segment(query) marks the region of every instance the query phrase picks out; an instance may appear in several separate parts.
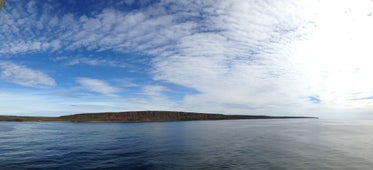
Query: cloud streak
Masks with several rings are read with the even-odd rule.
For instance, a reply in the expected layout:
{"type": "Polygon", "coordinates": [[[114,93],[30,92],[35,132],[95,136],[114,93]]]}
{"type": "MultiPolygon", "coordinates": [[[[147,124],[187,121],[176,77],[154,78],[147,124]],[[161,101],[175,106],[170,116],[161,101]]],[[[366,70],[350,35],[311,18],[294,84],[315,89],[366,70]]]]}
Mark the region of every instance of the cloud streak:
{"type": "Polygon", "coordinates": [[[44,88],[56,86],[56,83],[54,79],[42,72],[33,70],[24,66],[15,64],[11,62],[0,62],[0,79],[8,82],[17,84],[22,86],[31,87],[44,88]]]}
{"type": "Polygon", "coordinates": [[[89,78],[77,78],[77,84],[78,82],[81,86],[83,90],[89,91],[97,93],[104,95],[113,97],[117,96],[116,93],[120,92],[120,89],[115,87],[111,86],[105,82],[101,80],[89,78]]]}

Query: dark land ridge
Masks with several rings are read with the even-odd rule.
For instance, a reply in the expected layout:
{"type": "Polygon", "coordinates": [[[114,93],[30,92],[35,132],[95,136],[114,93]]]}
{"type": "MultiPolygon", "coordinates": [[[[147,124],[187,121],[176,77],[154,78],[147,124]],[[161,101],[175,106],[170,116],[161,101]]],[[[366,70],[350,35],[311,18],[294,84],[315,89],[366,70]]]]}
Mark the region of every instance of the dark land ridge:
{"type": "Polygon", "coordinates": [[[288,116],[275,116],[253,115],[229,115],[219,114],[201,113],[187,112],[165,111],[130,111],[126,112],[115,112],[93,113],[89,113],[77,114],[55,117],[40,117],[18,116],[0,116],[0,121],[27,121],[56,122],[142,122],[165,121],[181,121],[204,120],[221,120],[244,119],[289,119],[310,118],[317,119],[317,117],[288,116]]]}

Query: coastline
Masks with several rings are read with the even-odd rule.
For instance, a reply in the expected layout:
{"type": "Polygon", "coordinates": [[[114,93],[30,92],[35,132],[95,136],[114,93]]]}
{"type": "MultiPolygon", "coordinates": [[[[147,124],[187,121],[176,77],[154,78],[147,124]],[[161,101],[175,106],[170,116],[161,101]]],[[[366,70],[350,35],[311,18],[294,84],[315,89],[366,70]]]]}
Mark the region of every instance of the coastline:
{"type": "Polygon", "coordinates": [[[114,112],[92,113],[83,113],[79,114],[67,115],[56,117],[18,116],[0,116],[0,121],[27,122],[94,122],[98,123],[117,122],[154,122],[177,121],[186,121],[209,120],[228,120],[251,119],[318,119],[318,117],[292,116],[277,116],[255,115],[229,115],[221,114],[205,113],[187,112],[165,111],[129,111],[125,112],[114,112]]]}

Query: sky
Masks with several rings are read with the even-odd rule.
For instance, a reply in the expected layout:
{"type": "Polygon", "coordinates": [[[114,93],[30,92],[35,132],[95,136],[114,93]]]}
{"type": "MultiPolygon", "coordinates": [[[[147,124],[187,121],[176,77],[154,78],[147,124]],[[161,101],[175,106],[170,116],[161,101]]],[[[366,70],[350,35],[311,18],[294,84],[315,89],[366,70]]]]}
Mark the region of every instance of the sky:
{"type": "Polygon", "coordinates": [[[321,118],[373,118],[373,41],[373,0],[331,0],[327,1],[279,0],[223,0],[219,1],[207,0],[190,0],[186,1],[166,0],[111,0],[103,1],[97,0],[37,1],[7,0],[0,14],[0,115],[49,116],[93,112],[149,110],[167,110],[212,113],[262,115],[288,115],[317,116],[321,118]]]}

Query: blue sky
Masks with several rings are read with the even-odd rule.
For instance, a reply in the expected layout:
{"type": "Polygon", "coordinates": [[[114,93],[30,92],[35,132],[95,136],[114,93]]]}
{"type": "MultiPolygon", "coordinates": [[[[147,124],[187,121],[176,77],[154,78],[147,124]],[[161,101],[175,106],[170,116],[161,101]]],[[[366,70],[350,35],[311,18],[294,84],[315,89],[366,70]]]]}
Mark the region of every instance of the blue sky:
{"type": "Polygon", "coordinates": [[[369,117],[373,109],[373,81],[370,77],[373,72],[372,61],[373,51],[370,45],[373,38],[373,1],[336,1],[320,2],[298,1],[220,1],[200,0],[178,1],[164,0],[144,1],[24,1],[8,0],[0,14],[0,109],[0,114],[53,116],[85,112],[144,110],[172,110],[235,114],[300,115],[338,118],[343,117],[369,117]]]}

